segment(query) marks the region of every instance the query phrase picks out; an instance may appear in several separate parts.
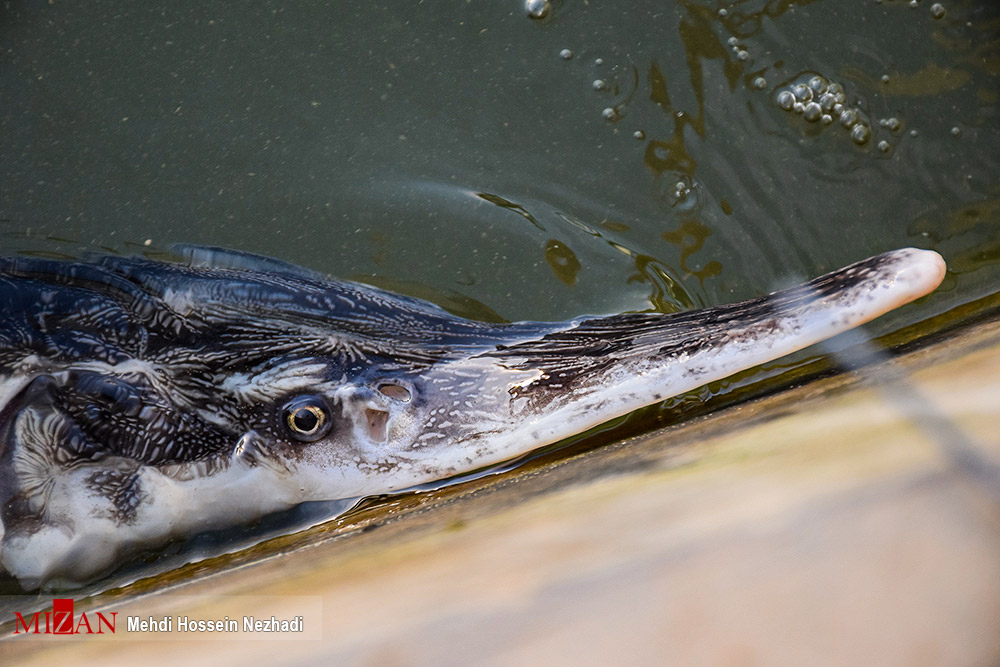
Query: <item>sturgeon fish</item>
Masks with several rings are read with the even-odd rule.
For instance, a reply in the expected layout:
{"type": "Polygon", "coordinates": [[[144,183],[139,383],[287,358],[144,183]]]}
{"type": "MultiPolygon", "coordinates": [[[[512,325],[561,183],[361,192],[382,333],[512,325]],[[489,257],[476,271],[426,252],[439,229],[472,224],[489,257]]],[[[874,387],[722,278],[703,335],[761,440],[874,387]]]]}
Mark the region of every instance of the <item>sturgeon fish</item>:
{"type": "Polygon", "coordinates": [[[356,283],[332,280],[280,261],[222,249],[187,247],[181,263],[115,255],[75,262],[22,257],[0,259],[0,564],[26,589],[79,586],[106,574],[138,550],[154,548],[175,537],[242,524],[307,501],[345,499],[389,493],[503,462],[637,409],[788,354],[853,327],[932,291],[944,277],[945,263],[935,252],[904,248],[867,259],[796,287],[744,302],[674,314],[630,313],[557,322],[484,323],[459,318],[429,303],[356,283]]]}

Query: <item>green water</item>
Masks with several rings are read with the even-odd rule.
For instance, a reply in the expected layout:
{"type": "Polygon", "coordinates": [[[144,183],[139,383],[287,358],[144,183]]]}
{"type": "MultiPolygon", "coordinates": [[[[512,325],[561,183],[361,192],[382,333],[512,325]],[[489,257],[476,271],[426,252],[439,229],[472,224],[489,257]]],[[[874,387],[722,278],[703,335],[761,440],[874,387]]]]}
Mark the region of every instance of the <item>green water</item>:
{"type": "Polygon", "coordinates": [[[885,2],[553,2],[545,20],[530,19],[521,0],[406,3],[119,3],[98,0],[85,3],[5,3],[0,10],[0,243],[3,251],[78,255],[85,250],[158,251],[178,241],[228,246],[285,258],[340,277],[359,279],[427,296],[479,317],[549,320],[624,310],[681,309],[750,297],[890,248],[914,245],[940,250],[954,270],[941,292],[875,329],[881,333],[995,292],[1000,284],[998,216],[1000,10],[994,2],[944,2],[945,17],[934,18],[930,3],[885,2]],[[811,122],[777,105],[777,91],[806,72],[841,84],[849,103],[868,117],[873,136],[860,146],[839,123],[811,122]],[[896,118],[896,130],[878,124],[896,118]]]}

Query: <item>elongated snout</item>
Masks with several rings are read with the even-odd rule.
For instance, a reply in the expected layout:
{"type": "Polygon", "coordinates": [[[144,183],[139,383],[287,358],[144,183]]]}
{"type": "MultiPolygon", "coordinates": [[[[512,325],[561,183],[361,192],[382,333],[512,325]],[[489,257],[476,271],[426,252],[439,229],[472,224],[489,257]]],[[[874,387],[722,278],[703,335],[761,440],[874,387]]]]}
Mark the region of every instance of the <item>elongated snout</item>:
{"type": "Polygon", "coordinates": [[[499,347],[488,355],[503,369],[534,372],[533,380],[510,387],[513,428],[506,438],[525,449],[551,443],[632,411],[789,354],[850,329],[929,293],[941,283],[947,267],[937,252],[908,248],[880,254],[797,286],[749,301],[670,315],[637,313],[583,320],[539,338],[499,347]]]}

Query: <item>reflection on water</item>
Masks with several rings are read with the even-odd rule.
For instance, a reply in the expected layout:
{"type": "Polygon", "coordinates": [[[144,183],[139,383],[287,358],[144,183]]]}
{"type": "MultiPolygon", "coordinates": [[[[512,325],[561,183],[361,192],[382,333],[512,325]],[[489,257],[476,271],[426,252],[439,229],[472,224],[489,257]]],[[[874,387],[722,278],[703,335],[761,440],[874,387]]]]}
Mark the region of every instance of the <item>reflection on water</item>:
{"type": "Polygon", "coordinates": [[[545,243],[545,257],[554,274],[567,286],[572,286],[576,284],[581,265],[573,251],[558,241],[553,239],[545,243]]]}
{"type": "Polygon", "coordinates": [[[637,273],[629,278],[630,283],[645,283],[650,285],[652,292],[649,299],[656,311],[667,313],[690,309],[702,304],[696,304],[685,291],[679,279],[671,275],[672,270],[652,256],[632,253],[637,273]]]}
{"type": "Polygon", "coordinates": [[[718,275],[723,271],[720,263],[714,260],[707,263],[700,269],[694,269],[689,263],[690,257],[702,248],[706,240],[712,233],[710,229],[696,219],[690,219],[681,223],[680,228],[675,231],[664,232],[662,236],[665,240],[681,248],[680,263],[681,268],[686,272],[697,277],[701,281],[718,275]]]}
{"type": "Polygon", "coordinates": [[[544,229],[544,227],[538,223],[534,216],[521,205],[506,199],[498,195],[487,193],[476,193],[477,196],[486,201],[496,205],[503,209],[509,210],[516,213],[527,220],[538,229],[544,229]]]}

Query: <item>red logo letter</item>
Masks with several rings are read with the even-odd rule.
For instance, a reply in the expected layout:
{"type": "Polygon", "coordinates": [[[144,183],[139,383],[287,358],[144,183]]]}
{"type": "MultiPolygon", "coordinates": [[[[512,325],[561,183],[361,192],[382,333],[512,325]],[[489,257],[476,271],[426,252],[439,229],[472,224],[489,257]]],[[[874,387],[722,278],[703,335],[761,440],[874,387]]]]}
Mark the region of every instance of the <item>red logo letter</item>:
{"type": "Polygon", "coordinates": [[[31,617],[33,622],[34,628],[33,630],[29,630],[29,624],[24,619],[21,613],[15,611],[15,629],[13,634],[20,634],[18,628],[19,624],[23,628],[25,633],[31,633],[38,634],[39,612],[37,612],[31,617]]]}
{"type": "Polygon", "coordinates": [[[53,634],[74,634],[73,618],[74,616],[74,603],[73,599],[53,599],[53,613],[54,627],[53,634]]]}
{"type": "Polygon", "coordinates": [[[97,634],[104,634],[102,627],[105,624],[113,635],[115,632],[115,625],[117,612],[111,612],[111,621],[109,622],[106,616],[100,612],[97,612],[98,622],[98,627],[97,634]]]}

